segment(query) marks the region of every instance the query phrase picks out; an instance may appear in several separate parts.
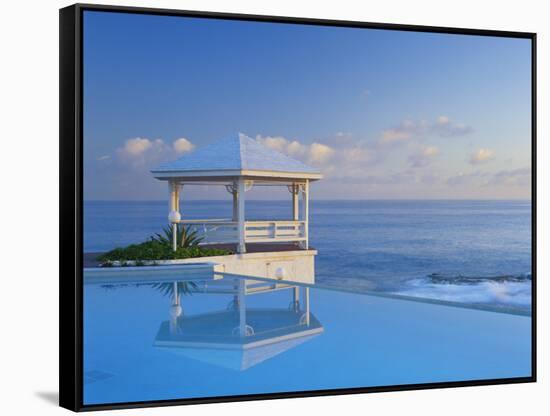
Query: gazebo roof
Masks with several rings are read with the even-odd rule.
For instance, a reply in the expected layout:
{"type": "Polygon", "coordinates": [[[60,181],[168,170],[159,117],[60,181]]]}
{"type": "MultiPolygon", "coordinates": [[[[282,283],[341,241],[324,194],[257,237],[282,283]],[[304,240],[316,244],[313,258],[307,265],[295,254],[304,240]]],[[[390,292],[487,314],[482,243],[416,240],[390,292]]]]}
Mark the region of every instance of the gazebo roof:
{"type": "Polygon", "coordinates": [[[246,176],[245,177],[303,179],[316,180],[321,179],[322,175],[319,171],[285,155],[269,148],[242,133],[237,133],[226,138],[197,149],[197,150],[174,161],[162,164],[151,171],[156,179],[215,179],[246,176]]]}

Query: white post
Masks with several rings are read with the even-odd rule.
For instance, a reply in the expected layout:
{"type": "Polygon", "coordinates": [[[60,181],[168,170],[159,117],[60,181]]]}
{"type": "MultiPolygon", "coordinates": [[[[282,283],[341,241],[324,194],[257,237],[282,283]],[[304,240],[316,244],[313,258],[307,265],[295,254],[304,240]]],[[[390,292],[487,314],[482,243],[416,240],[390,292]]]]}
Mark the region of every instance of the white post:
{"type": "Polygon", "coordinates": [[[238,182],[238,235],[239,239],[238,246],[238,253],[246,253],[245,236],[245,180],[241,177],[238,182]]]}
{"type": "Polygon", "coordinates": [[[233,207],[232,214],[232,221],[234,222],[238,221],[238,208],[239,210],[238,203],[238,190],[236,185],[233,186],[232,197],[233,202],[232,207],[233,207]]]}
{"type": "Polygon", "coordinates": [[[173,181],[168,181],[168,208],[169,214],[173,209],[173,200],[174,202],[173,195],[173,181]]]}
{"type": "Polygon", "coordinates": [[[177,224],[175,223],[173,223],[172,228],[172,247],[174,252],[177,251],[177,224]]]}
{"type": "Polygon", "coordinates": [[[305,305],[306,325],[310,326],[310,308],[309,291],[309,287],[305,287],[305,299],[304,301],[305,305]]]}
{"type": "Polygon", "coordinates": [[[298,222],[299,218],[299,200],[298,195],[299,185],[298,185],[294,183],[292,185],[292,194],[293,212],[292,210],[293,216],[293,220],[298,222]]]}
{"type": "Polygon", "coordinates": [[[174,335],[178,333],[178,319],[181,315],[183,311],[180,303],[180,299],[178,291],[178,283],[176,280],[173,284],[173,297],[172,304],[170,310],[170,326],[169,324],[170,333],[174,335]]]}
{"type": "Polygon", "coordinates": [[[171,224],[172,228],[172,245],[173,251],[177,251],[177,224],[181,217],[179,210],[179,189],[180,185],[175,181],[168,181],[169,189],[169,216],[168,218],[171,224]]]}
{"type": "Polygon", "coordinates": [[[309,246],[308,241],[308,233],[309,211],[309,180],[305,180],[302,196],[303,200],[303,211],[304,231],[304,235],[305,239],[303,247],[307,250],[309,246]]]}
{"type": "Polygon", "coordinates": [[[242,337],[246,336],[246,300],[245,302],[246,294],[246,283],[245,279],[239,279],[239,290],[238,295],[239,299],[238,304],[239,302],[239,335],[242,337]]]}
{"type": "Polygon", "coordinates": [[[175,281],[173,283],[173,293],[174,291],[173,300],[173,304],[179,306],[180,304],[180,299],[178,291],[178,283],[179,282],[175,281]]]}
{"type": "Polygon", "coordinates": [[[296,286],[293,289],[293,307],[294,311],[298,311],[299,309],[300,287],[296,286]]]}
{"type": "Polygon", "coordinates": [[[234,310],[238,310],[239,306],[239,297],[240,299],[239,292],[239,283],[240,279],[235,279],[234,286],[233,285],[234,292],[233,301],[233,305],[232,309],[234,310]]]}
{"type": "Polygon", "coordinates": [[[181,216],[180,205],[180,196],[182,192],[183,187],[184,186],[176,182],[176,207],[177,211],[181,216]]]}

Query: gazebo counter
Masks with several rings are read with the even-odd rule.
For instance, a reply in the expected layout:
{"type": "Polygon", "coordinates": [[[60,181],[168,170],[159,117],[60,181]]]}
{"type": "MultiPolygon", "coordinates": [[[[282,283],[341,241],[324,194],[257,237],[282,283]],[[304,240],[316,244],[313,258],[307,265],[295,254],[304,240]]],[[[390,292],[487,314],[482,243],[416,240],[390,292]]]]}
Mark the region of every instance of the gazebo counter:
{"type": "Polygon", "coordinates": [[[270,279],[290,281],[298,283],[315,284],[314,257],[318,251],[309,249],[301,249],[293,251],[248,252],[246,253],[218,256],[202,257],[185,259],[163,260],[156,261],[155,264],[160,265],[179,265],[205,262],[216,263],[216,272],[253,278],[257,277],[270,279]]]}
{"type": "MultiPolygon", "coordinates": [[[[219,256],[197,257],[192,258],[148,261],[142,262],[146,265],[156,266],[185,265],[194,266],[198,263],[206,263],[215,265],[213,272],[253,278],[262,278],[309,284],[315,284],[314,257],[318,250],[293,248],[292,244],[252,244],[248,246],[259,246],[246,253],[219,256]],[[278,250],[270,251],[253,251],[272,246],[277,246],[278,250]]],[[[95,262],[88,258],[87,268],[93,268],[100,267],[99,263],[95,262]]],[[[114,271],[118,269],[128,270],[128,268],[119,266],[117,262],[113,262],[113,267],[107,269],[114,271]]],[[[124,266],[134,266],[136,261],[125,261],[124,266]]]]}

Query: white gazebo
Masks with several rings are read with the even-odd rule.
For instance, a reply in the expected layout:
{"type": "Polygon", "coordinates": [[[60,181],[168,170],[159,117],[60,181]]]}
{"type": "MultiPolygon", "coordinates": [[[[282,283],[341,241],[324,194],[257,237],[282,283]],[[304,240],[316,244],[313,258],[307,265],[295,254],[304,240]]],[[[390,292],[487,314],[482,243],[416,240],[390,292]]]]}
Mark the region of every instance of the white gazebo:
{"type": "MultiPolygon", "coordinates": [[[[238,254],[249,253],[254,246],[256,251],[277,251],[277,244],[291,244],[303,250],[308,250],[309,184],[322,178],[319,171],[287,156],[264,146],[246,135],[239,133],[200,148],[174,161],[163,164],[151,171],[156,179],[167,181],[169,190],[169,220],[175,231],[178,225],[191,226],[197,230],[203,239],[201,244],[233,244],[238,254]],[[197,219],[185,219],[180,212],[180,197],[184,187],[197,184],[223,186],[233,197],[233,210],[231,218],[197,219]],[[290,193],[292,206],[292,217],[284,220],[247,220],[245,213],[246,192],[256,186],[285,186],[290,193]]],[[[173,232],[173,246],[175,251],[177,245],[177,233],[173,232]]]]}

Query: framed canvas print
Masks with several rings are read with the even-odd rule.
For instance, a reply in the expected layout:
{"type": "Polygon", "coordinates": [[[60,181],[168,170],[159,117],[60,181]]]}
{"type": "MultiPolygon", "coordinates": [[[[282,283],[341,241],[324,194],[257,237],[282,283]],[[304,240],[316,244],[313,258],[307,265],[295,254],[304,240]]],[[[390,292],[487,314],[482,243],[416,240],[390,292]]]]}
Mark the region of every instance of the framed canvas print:
{"type": "Polygon", "coordinates": [[[536,381],[535,142],[535,33],[526,33],[87,5],[76,5],[60,10],[60,404],[72,411],[525,382],[536,381]]]}

